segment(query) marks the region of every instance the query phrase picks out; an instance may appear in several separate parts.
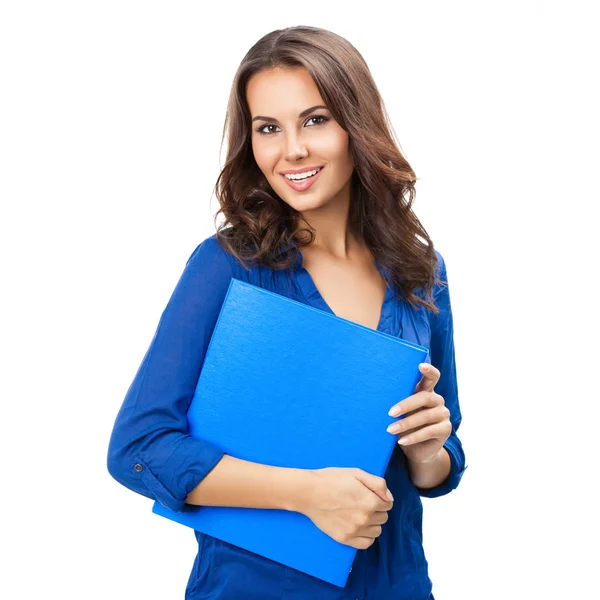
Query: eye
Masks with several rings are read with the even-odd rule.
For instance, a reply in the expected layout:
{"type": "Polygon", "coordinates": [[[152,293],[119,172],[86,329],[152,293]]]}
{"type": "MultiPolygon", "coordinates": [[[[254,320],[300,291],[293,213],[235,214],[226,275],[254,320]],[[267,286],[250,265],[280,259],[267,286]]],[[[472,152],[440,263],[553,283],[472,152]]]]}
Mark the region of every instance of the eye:
{"type": "MultiPolygon", "coordinates": [[[[278,127],[273,124],[266,124],[255,129],[259,134],[264,135],[270,135],[273,133],[269,131],[264,131],[264,129],[272,127],[278,127]]],[[[328,117],[321,115],[315,115],[308,118],[307,122],[317,119],[317,120],[321,120],[315,124],[318,125],[326,123],[329,119],[328,117]]]]}
{"type": "Polygon", "coordinates": [[[322,115],[317,115],[310,117],[307,122],[314,119],[322,119],[322,121],[321,121],[316,124],[321,124],[329,120],[328,118],[322,115]]]}
{"type": "Polygon", "coordinates": [[[256,131],[261,134],[266,135],[270,134],[271,132],[262,131],[266,128],[272,127],[276,127],[276,125],[272,124],[268,124],[266,125],[261,126],[257,128],[256,127],[256,131]]]}

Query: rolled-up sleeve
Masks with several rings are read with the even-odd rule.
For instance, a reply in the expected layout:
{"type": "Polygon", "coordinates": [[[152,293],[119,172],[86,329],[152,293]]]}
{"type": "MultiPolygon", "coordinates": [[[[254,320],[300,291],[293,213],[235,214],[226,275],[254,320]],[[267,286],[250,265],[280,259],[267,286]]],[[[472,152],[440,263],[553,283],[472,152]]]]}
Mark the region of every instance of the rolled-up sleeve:
{"type": "MultiPolygon", "coordinates": [[[[467,468],[462,444],[457,434],[462,418],[459,403],[453,332],[453,322],[451,306],[449,285],[438,285],[434,290],[434,296],[436,304],[439,309],[439,315],[429,314],[429,318],[431,330],[430,351],[431,362],[440,372],[440,378],[435,387],[435,392],[442,396],[449,411],[452,427],[452,431],[444,446],[450,456],[451,468],[448,478],[440,484],[432,488],[423,489],[416,488],[421,496],[432,498],[445,495],[457,487],[464,473],[467,468]]],[[[436,250],[439,263],[438,276],[442,281],[447,282],[447,269],[442,255],[436,250]]]]}
{"type": "Polygon", "coordinates": [[[108,447],[107,468],[112,477],[131,490],[159,502],[168,509],[181,512],[188,495],[218,463],[225,454],[220,448],[206,441],[188,435],[187,411],[193,396],[207,348],[232,276],[231,260],[213,236],[203,241],[192,253],[160,319],[155,334],[117,414],[108,447]]]}

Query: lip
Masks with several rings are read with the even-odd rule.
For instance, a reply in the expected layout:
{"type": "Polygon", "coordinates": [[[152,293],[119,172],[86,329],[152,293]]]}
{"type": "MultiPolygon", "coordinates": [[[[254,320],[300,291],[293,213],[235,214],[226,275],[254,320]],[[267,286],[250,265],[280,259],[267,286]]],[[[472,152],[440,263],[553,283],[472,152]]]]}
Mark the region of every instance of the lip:
{"type": "Polygon", "coordinates": [[[308,171],[314,170],[319,168],[323,168],[323,165],[318,165],[316,166],[304,167],[300,169],[293,170],[289,170],[281,171],[280,174],[295,174],[302,173],[308,171]]]}
{"type": "MultiPolygon", "coordinates": [[[[325,167],[321,167],[317,174],[307,179],[300,182],[297,182],[287,179],[282,172],[281,176],[284,180],[290,187],[296,191],[304,191],[310,188],[314,184],[321,174],[325,167]]],[[[309,170],[311,169],[303,169],[303,171],[309,170]]],[[[319,168],[318,166],[314,168],[319,168]]]]}

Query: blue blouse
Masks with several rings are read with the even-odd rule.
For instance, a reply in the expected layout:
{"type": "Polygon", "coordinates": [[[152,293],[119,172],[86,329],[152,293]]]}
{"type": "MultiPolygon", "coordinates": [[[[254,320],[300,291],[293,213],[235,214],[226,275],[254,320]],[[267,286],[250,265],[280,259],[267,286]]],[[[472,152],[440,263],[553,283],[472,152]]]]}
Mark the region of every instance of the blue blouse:
{"type": "MultiPolygon", "coordinates": [[[[112,477],[131,490],[159,502],[170,509],[180,512],[188,495],[219,462],[224,453],[212,443],[191,437],[187,432],[186,412],[193,396],[207,348],[222,304],[232,277],[332,313],[302,262],[301,252],[292,269],[276,271],[264,266],[245,267],[219,245],[214,234],[198,245],[191,255],[160,319],[155,334],[117,414],[108,448],[107,467],[112,477]]],[[[345,589],[335,586],[197,531],[198,550],[186,588],[185,598],[189,600],[398,600],[427,600],[432,598],[432,587],[422,543],[422,496],[431,498],[443,495],[456,488],[466,468],[464,452],[456,433],[461,421],[456,377],[452,314],[448,286],[437,286],[433,293],[440,312],[437,316],[423,309],[415,310],[406,301],[398,302],[388,284],[378,330],[430,348],[431,363],[441,371],[441,377],[434,390],[442,395],[451,414],[452,432],[445,445],[451,460],[451,472],[443,483],[431,489],[417,489],[409,478],[405,456],[397,444],[384,477],[395,500],[381,534],[368,549],[358,551],[345,589]]],[[[438,274],[445,282],[446,270],[442,256],[436,251],[440,267],[438,274]]],[[[376,265],[383,277],[386,272],[376,265]]]]}

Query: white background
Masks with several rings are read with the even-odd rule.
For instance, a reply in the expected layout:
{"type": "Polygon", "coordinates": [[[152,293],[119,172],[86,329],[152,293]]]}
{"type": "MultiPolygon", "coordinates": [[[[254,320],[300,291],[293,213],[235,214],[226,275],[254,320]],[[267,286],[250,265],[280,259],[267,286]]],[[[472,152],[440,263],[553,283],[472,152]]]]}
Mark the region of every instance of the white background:
{"type": "Polygon", "coordinates": [[[425,501],[424,541],[437,600],[594,597],[598,592],[597,558],[598,390],[597,212],[598,188],[598,38],[591,2],[392,2],[296,4],[253,2],[234,8],[228,3],[127,1],[2,2],[0,6],[0,170],[2,282],[2,545],[4,549],[0,595],[4,598],[181,599],[196,551],[192,531],[151,513],[152,501],[121,486],[107,474],[106,451],[114,419],[185,263],[195,246],[212,232],[217,203],[211,193],[225,153],[219,154],[226,103],[233,75],[244,54],[264,33],[291,25],[306,24],[329,28],[352,42],[369,63],[405,154],[418,177],[415,211],[446,260],[453,302],[456,353],[463,423],[460,430],[469,467],[459,488],[446,497],[425,501]]]}

